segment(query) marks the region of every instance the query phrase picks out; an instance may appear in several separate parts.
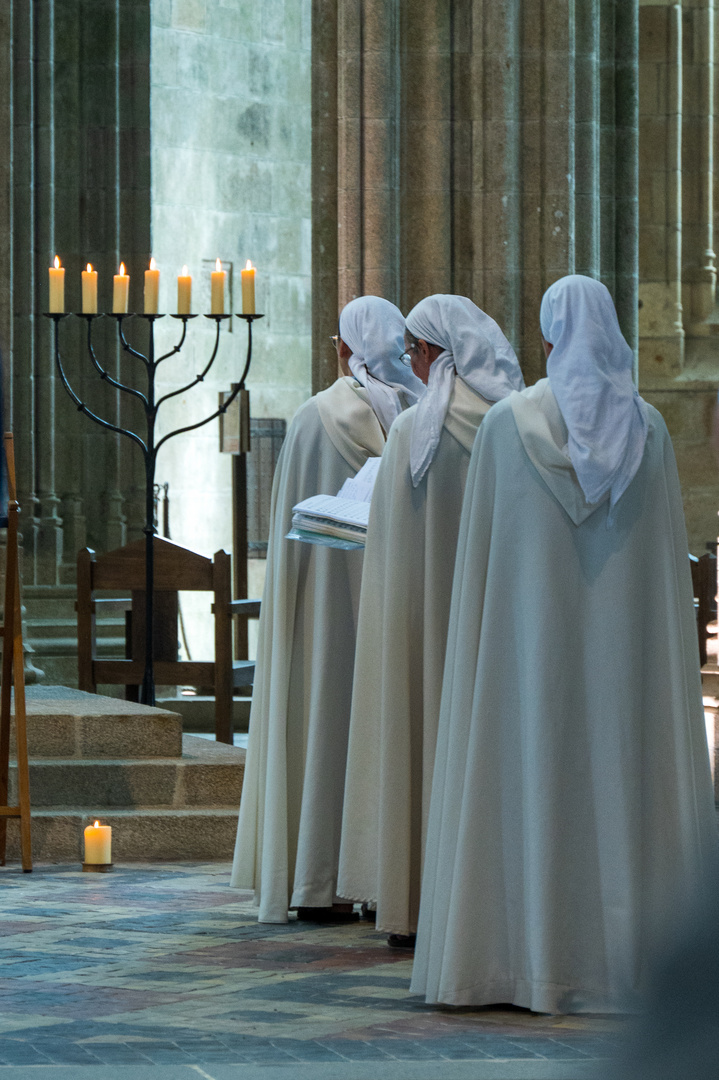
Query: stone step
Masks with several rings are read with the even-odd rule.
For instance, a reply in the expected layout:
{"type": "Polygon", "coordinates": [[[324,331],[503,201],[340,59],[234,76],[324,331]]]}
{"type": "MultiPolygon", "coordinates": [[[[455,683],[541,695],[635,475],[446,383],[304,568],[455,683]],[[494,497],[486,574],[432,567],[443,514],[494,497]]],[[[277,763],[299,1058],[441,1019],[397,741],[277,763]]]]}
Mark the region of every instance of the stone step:
{"type": "MultiPolygon", "coordinates": [[[[34,644],[39,641],[58,639],[73,641],[77,650],[77,620],[75,616],[71,617],[61,617],[25,618],[25,629],[28,637],[34,644]]],[[[107,618],[96,621],[96,632],[98,638],[114,637],[122,641],[124,648],[125,634],[125,618],[107,618]]]]}
{"type": "MultiPolygon", "coordinates": [[[[34,636],[28,638],[36,655],[43,660],[47,657],[62,656],[73,657],[76,665],[78,649],[76,637],[63,636],[38,637],[34,636]]],[[[97,644],[97,656],[107,658],[123,658],[125,654],[125,638],[123,632],[123,636],[104,636],[98,635],[97,644]]]]}
{"type": "MultiPolygon", "coordinates": [[[[175,712],[182,717],[184,732],[202,732],[215,733],[215,697],[211,696],[191,694],[172,697],[158,697],[157,702],[158,707],[175,712]]],[[[250,696],[233,697],[232,712],[234,730],[240,732],[248,732],[251,701],[250,696]]]]}
{"type": "MultiPolygon", "coordinates": [[[[93,815],[82,809],[48,808],[32,812],[32,842],[34,862],[81,862],[83,857],[83,829],[97,818],[112,828],[112,856],[114,861],[155,861],[228,860],[232,858],[237,830],[238,808],[201,808],[176,810],[154,809],[111,810],[93,815]]],[[[20,855],[18,822],[11,818],[8,822],[8,860],[17,861],[20,855]]]]}
{"type": "MultiPolygon", "coordinates": [[[[28,750],[32,759],[89,760],[136,760],[180,758],[182,754],[182,720],[177,714],[112,697],[87,693],[61,686],[33,685],[26,689],[27,710],[28,750]]],[[[10,749],[14,754],[14,735],[10,749]]]]}
{"type": "MultiPolygon", "coordinates": [[[[32,760],[30,767],[31,805],[38,809],[81,808],[88,813],[105,813],[110,809],[161,808],[165,809],[239,807],[244,770],[245,750],[185,734],[182,741],[182,758],[131,760],[88,759],[84,760],[68,759],[32,760]]],[[[17,802],[16,766],[12,762],[10,773],[10,804],[17,802]]]]}

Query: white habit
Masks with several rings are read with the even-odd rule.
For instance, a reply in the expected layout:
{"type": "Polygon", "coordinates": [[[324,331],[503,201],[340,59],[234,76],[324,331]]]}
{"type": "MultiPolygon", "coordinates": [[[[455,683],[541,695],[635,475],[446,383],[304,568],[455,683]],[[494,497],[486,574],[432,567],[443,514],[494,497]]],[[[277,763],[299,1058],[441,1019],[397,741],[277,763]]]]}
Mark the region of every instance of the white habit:
{"type": "Polygon", "coordinates": [[[284,539],[291,525],[292,505],[315,494],[336,494],[345,480],[355,475],[369,457],[383,454],[384,435],[365,388],[348,376],[303,404],[291,423],[279,459],[273,485],[267,572],[262,604],[246,766],[231,883],[236,888],[254,889],[261,922],[287,922],[289,906],[329,907],[334,901],[356,628],[363,552],[324,548],[284,539]]]}
{"type": "Polygon", "coordinates": [[[408,409],[392,426],[373,494],[362,585],[343,820],[338,891],[342,897],[377,903],[377,928],[406,935],[416,930],[425,830],[429,800],[455,554],[466,474],[477,428],[490,406],[460,378],[456,378],[434,459],[416,488],[410,476],[410,447],[419,407],[408,409]]]}
{"type": "Polygon", "coordinates": [[[587,502],[570,459],[567,428],[547,379],[495,405],[481,427],[472,455],[458,545],[412,989],[432,1003],[479,1006],[506,1001],[541,1012],[615,1011],[634,1005],[667,918],[716,864],[716,826],[700,688],[697,641],[681,497],[672,446],[660,413],[645,405],[646,441],[631,482],[611,510],[608,493],[595,505],[587,502]]]}

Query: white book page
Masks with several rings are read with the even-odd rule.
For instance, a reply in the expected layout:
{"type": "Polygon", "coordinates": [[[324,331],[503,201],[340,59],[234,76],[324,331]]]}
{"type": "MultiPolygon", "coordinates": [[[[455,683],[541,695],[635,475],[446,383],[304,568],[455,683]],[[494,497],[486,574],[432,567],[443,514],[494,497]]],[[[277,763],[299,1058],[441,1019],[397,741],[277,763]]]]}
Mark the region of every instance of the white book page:
{"type": "Polygon", "coordinates": [[[293,506],[293,514],[298,513],[319,518],[323,518],[366,528],[368,524],[370,506],[369,502],[343,498],[327,495],[315,495],[293,506]]]}
{"type": "Polygon", "coordinates": [[[380,457],[370,457],[355,476],[346,480],[338,493],[338,497],[348,498],[353,500],[370,502],[381,459],[380,457]]]}

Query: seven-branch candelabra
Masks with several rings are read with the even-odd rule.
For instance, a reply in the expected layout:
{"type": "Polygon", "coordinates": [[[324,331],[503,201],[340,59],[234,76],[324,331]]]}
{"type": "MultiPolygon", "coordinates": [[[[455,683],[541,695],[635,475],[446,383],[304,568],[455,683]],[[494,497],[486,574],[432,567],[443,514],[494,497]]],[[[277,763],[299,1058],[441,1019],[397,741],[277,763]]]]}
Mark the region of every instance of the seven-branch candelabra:
{"type": "Polygon", "coordinates": [[[158,398],[156,394],[156,375],[160,364],[181,351],[186,339],[188,322],[198,316],[189,314],[171,315],[182,323],[180,339],[174,347],[159,357],[155,355],[155,322],[164,315],[152,314],[80,314],[76,316],[87,322],[87,353],[100,378],[118,391],[129,395],[139,401],[145,413],[145,436],[105,420],[86,405],[71,386],[62,361],[59,340],[60,322],[68,316],[64,313],[48,313],[46,317],[54,322],[54,350],[56,364],[62,383],[77,409],[103,428],[127,437],[138,445],[143,455],[145,467],[145,585],[146,593],[145,616],[145,658],[141,697],[143,704],[155,704],[153,629],[154,562],[153,558],[155,466],[158,452],[162,445],[176,436],[199,428],[224,414],[244,387],[250,366],[252,353],[252,322],[264,316],[260,314],[240,314],[235,316],[247,322],[248,338],[246,359],[241,378],[221,405],[212,414],[197,422],[170,431],[156,441],[155,432],[158,413],[163,404],[172,398],[188,392],[205,380],[218,354],[221,324],[232,315],[214,314],[204,316],[216,323],[215,343],[210,356],[202,371],[185,385],[158,398]],[[119,343],[124,351],[144,363],[147,376],[147,385],[144,391],[120,381],[109,374],[96,355],[92,338],[94,321],[103,317],[116,319],[119,343]],[[130,318],[144,319],[149,325],[149,343],[147,355],[138,351],[127,341],[123,323],[130,318]]]}

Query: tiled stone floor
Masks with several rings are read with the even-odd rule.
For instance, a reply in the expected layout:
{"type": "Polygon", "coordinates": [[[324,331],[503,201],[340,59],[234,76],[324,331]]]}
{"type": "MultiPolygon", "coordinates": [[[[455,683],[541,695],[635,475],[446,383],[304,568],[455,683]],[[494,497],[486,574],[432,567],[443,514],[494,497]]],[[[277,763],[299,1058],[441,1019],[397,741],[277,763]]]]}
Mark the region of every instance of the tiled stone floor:
{"type": "MultiPolygon", "coordinates": [[[[36,1075],[28,1066],[95,1066],[80,1075],[90,1077],[256,1076],[257,1068],[269,1080],[279,1066],[295,1066],[277,1075],[344,1077],[582,1077],[610,1053],[620,1022],[607,1018],[549,1017],[508,1010],[437,1010],[408,994],[411,958],[391,949],[367,921],[340,927],[318,927],[294,921],[282,926],[258,925],[248,894],[228,889],[229,865],[212,863],[117,867],[112,875],[81,874],[78,867],[39,866],[28,876],[11,867],[0,869],[0,1077],[36,1075]]],[[[55,1077],[56,1070],[39,1069],[38,1077],[55,1077]]]]}

